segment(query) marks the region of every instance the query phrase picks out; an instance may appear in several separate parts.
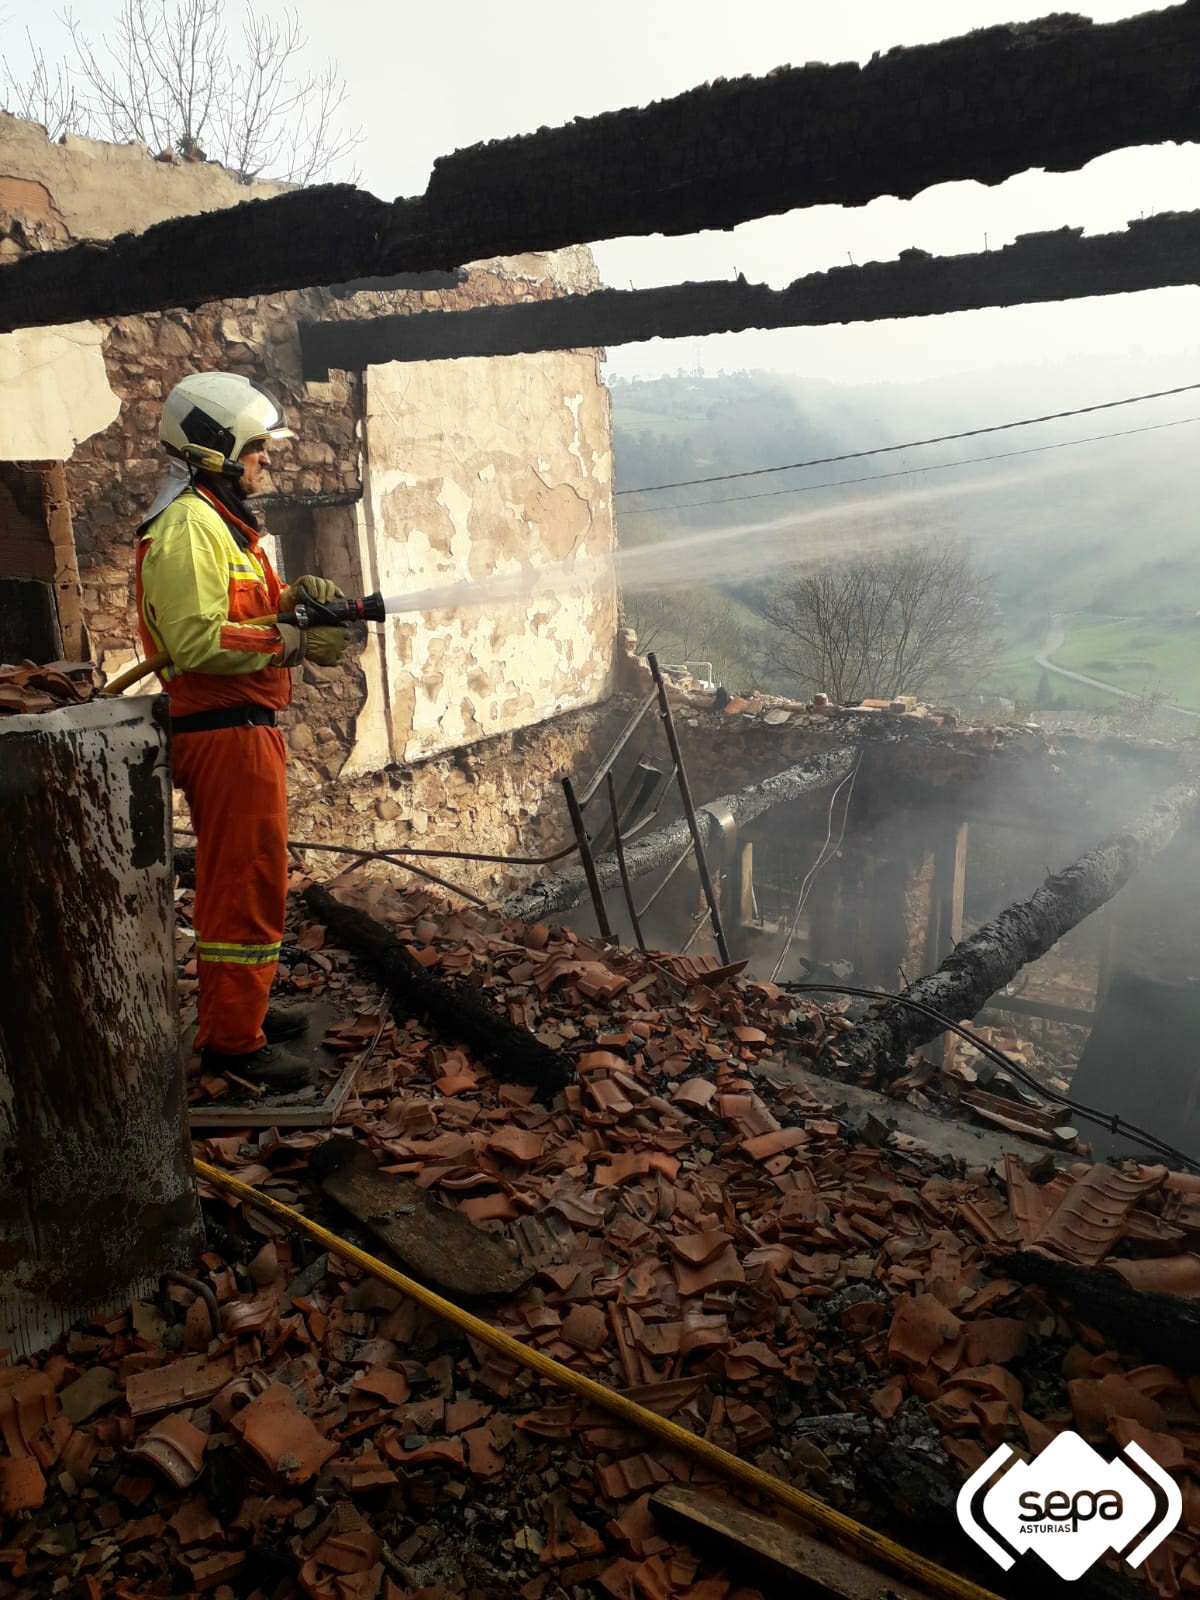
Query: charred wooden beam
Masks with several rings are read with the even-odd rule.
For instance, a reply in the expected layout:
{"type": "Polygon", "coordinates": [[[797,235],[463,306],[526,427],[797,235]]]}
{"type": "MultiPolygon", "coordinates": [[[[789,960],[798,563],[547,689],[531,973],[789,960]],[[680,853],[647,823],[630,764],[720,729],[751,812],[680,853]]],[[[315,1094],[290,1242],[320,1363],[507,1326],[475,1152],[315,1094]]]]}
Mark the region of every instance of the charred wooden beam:
{"type": "Polygon", "coordinates": [[[535,1084],[541,1090],[554,1091],[570,1081],[574,1072],[565,1058],[491,1009],[480,994],[461,985],[439,980],[419,965],[406,948],[387,928],[363,911],[340,902],[324,888],[313,885],[300,896],[311,912],[349,949],[375,969],[399,1011],[425,1018],[442,1036],[463,1044],[499,1078],[535,1084]]]}
{"type": "Polygon", "coordinates": [[[1103,1332],[1122,1351],[1140,1354],[1146,1361],[1167,1363],[1184,1378],[1200,1372],[1200,1304],[1177,1295],[1131,1288],[1115,1271],[1098,1268],[1085,1268],[1033,1252],[1019,1252],[1000,1258],[996,1264],[1001,1271],[1020,1282],[1040,1286],[1066,1302],[1077,1313],[1081,1321],[1103,1332]]]}
{"type": "MultiPolygon", "coordinates": [[[[1182,782],[1152,803],[1130,825],[1053,875],[1029,898],[1011,905],[957,946],[935,972],[920,978],[903,990],[903,996],[957,1021],[972,1018],[1029,963],[1039,958],[1076,925],[1114,896],[1142,864],[1160,852],[1200,808],[1200,781],[1182,782]]],[[[888,1001],[872,1011],[850,1037],[849,1059],[858,1069],[869,1068],[887,1079],[899,1075],[907,1054],[945,1031],[937,1021],[903,1004],[888,1001]]]]}
{"type": "Polygon", "coordinates": [[[893,261],[841,267],[806,275],[780,291],[739,279],[624,291],[610,289],[534,302],[409,315],[394,314],[356,321],[335,320],[304,323],[300,328],[303,374],[307,381],[326,381],[330,368],[358,371],[372,364],[582,348],[758,328],[814,326],[944,314],[948,312],[1121,293],[1200,282],[1200,211],[1135,221],[1123,232],[1086,238],[1076,227],[1025,236],[998,250],[943,258],[910,249],[893,261]]]}
{"type": "Polygon", "coordinates": [[[718,82],[654,104],[575,120],[570,125],[473,147],[437,161],[424,197],[387,203],[346,185],[300,190],[224,211],[160,223],[138,236],[32,255],[0,270],[0,330],[148,311],[395,273],[451,269],[473,260],[629,235],[690,233],[815,204],[864,204],[882,194],[908,198],[934,184],[969,179],[992,185],[1026,169],[1074,170],[1113,148],[1200,138],[1200,97],[1192,71],[1200,41],[1200,6],[1192,2],[1101,26],[1071,15],[991,28],[935,44],[893,50],[868,62],[783,68],[765,77],[718,82]]]}
{"type": "MultiPolygon", "coordinates": [[[[858,755],[853,748],[841,747],[812,756],[805,761],[748,788],[718,798],[697,809],[706,850],[717,846],[722,826],[716,814],[725,808],[740,826],[769,810],[839,781],[849,773],[858,755]]],[[[514,893],[497,908],[499,914],[531,923],[580,904],[589,890],[583,866],[572,866],[514,893]]],[[[690,832],[685,817],[625,846],[625,864],[631,879],[671,866],[690,843],[690,832]]],[[[595,865],[601,889],[612,889],[621,886],[620,865],[615,852],[596,857],[595,865]]]]}

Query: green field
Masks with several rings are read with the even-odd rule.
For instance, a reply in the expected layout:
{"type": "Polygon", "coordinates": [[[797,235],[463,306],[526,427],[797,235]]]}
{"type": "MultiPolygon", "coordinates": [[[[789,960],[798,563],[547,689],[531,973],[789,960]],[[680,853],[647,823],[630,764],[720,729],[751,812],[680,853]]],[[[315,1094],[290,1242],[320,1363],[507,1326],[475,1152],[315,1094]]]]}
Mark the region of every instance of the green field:
{"type": "Polygon", "coordinates": [[[1165,621],[1144,618],[1094,619],[1078,616],[1067,619],[1067,636],[1053,658],[1061,666],[1098,678],[1135,695],[1158,693],[1183,706],[1200,710],[1200,619],[1165,621]]]}
{"type": "MultiPolygon", "coordinates": [[[[1009,646],[997,660],[981,690],[1012,700],[1028,710],[1035,706],[1042,673],[1034,658],[1034,650],[1041,645],[1041,640],[1009,646]]],[[[1110,703],[1111,698],[1081,685],[1074,685],[1064,680],[1056,680],[1051,676],[1051,689],[1054,696],[1064,696],[1066,709],[1088,709],[1110,703]]]]}

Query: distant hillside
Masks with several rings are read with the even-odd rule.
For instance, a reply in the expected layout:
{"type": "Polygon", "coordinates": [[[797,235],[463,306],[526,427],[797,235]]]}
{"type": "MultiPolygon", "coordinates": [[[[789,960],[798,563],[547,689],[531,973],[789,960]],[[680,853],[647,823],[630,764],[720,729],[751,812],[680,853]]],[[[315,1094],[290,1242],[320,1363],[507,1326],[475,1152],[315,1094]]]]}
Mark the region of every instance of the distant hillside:
{"type": "MultiPolygon", "coordinates": [[[[1194,481],[1200,426],[1173,427],[1069,448],[1042,450],[948,471],[923,471],[935,462],[969,461],[1187,416],[1187,396],[1176,402],[1151,403],[894,454],[647,495],[618,496],[620,539],[626,548],[673,539],[686,532],[729,529],[734,556],[715,580],[717,588],[744,602],[778,577],[780,544],[801,559],[816,548],[821,560],[864,541],[906,542],[931,537],[964,537],[993,579],[1007,634],[1006,672],[1013,695],[1029,691],[1032,647],[1040,648],[1053,613],[1085,611],[1104,616],[1175,619],[1200,611],[1200,542],[1194,481]],[[797,518],[790,544],[775,537],[773,555],[745,524],[797,518]],[[791,495],[771,491],[889,473],[882,481],[791,495]],[[859,499],[860,511],[824,526],[811,512],[859,499]]],[[[1035,372],[974,375],[936,383],[855,388],[771,373],[689,375],[613,384],[617,489],[624,490],[850,452],[950,432],[1165,386],[1157,373],[1096,370],[1065,375],[1035,372]]],[[[1003,681],[980,687],[1004,694],[1003,681]]]]}

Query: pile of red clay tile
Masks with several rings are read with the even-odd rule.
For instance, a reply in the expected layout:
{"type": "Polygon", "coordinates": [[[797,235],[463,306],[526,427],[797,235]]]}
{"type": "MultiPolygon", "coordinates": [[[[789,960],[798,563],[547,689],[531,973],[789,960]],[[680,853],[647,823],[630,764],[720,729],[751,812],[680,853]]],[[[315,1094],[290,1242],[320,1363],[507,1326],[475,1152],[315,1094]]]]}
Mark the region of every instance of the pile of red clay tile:
{"type": "MultiPolygon", "coordinates": [[[[1031,1452],[1072,1426],[1104,1451],[1135,1438],[1181,1480],[1184,1520],[1138,1576],[1162,1595],[1200,1591],[1200,1381],[1108,1343],[1044,1292],[1006,1277],[1001,1257],[1019,1248],[1200,1294],[1200,1182],[1155,1168],[1020,1166],[962,1169],[899,1134],[877,1149],[858,1141],[815,1093],[787,1081],[790,1039],[843,1024],[770,986],[583,945],[575,936],[443,913],[376,887],[360,897],[432,971],[470,984],[575,1060],[579,1080],[546,1105],[527,1087],[497,1082],[455,1046],[410,1020],[388,1023],[365,1062],[339,1136],[363,1140],[385,1169],[510,1240],[530,1276],[514,1298],[473,1308],[510,1334],[864,1521],[953,1564],[968,1559],[952,1513],[955,1488],[1002,1441],[1031,1452]]],[[[61,1594],[99,1600],[200,1593],[221,1600],[437,1600],[456,1595],[551,1600],[752,1600],[741,1579],[663,1535],[649,1506],[654,1489],[675,1480],[722,1492],[708,1472],[502,1358],[373,1279],[216,1193],[204,1196],[210,1248],[194,1269],[216,1305],[182,1285],[101,1325],[77,1328],[48,1356],[0,1372],[0,1597],[61,1594]]],[[[321,1198],[307,1156],[324,1135],[267,1133],[204,1140],[197,1153],[371,1250],[371,1239],[321,1198]]],[[[374,1042],[382,1019],[368,1014],[340,1031],[343,1046],[374,1042]]]]}
{"type": "Polygon", "coordinates": [[[91,663],[57,662],[47,665],[37,665],[29,660],[18,665],[0,664],[0,715],[11,714],[27,715],[50,711],[89,700],[101,681],[91,663]]]}

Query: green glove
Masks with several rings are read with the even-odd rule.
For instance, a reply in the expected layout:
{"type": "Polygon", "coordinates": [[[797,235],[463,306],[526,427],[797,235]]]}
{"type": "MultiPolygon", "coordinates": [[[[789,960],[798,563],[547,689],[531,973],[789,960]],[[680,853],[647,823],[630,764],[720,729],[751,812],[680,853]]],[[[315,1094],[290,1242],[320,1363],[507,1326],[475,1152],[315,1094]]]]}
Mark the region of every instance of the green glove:
{"type": "Polygon", "coordinates": [[[306,657],[307,637],[305,631],[288,624],[277,623],[276,628],[282,640],[282,649],[281,656],[274,664],[281,667],[289,668],[299,665],[306,657]]]}
{"type": "Polygon", "coordinates": [[[278,610],[285,615],[292,612],[307,598],[322,604],[345,598],[342,590],[329,580],[313,575],[303,575],[285,588],[279,596],[278,610]]]}
{"type": "Polygon", "coordinates": [[[335,626],[314,627],[307,630],[307,646],[306,659],[315,664],[323,666],[335,666],[340,664],[346,648],[348,637],[348,631],[345,627],[335,626]]]}

